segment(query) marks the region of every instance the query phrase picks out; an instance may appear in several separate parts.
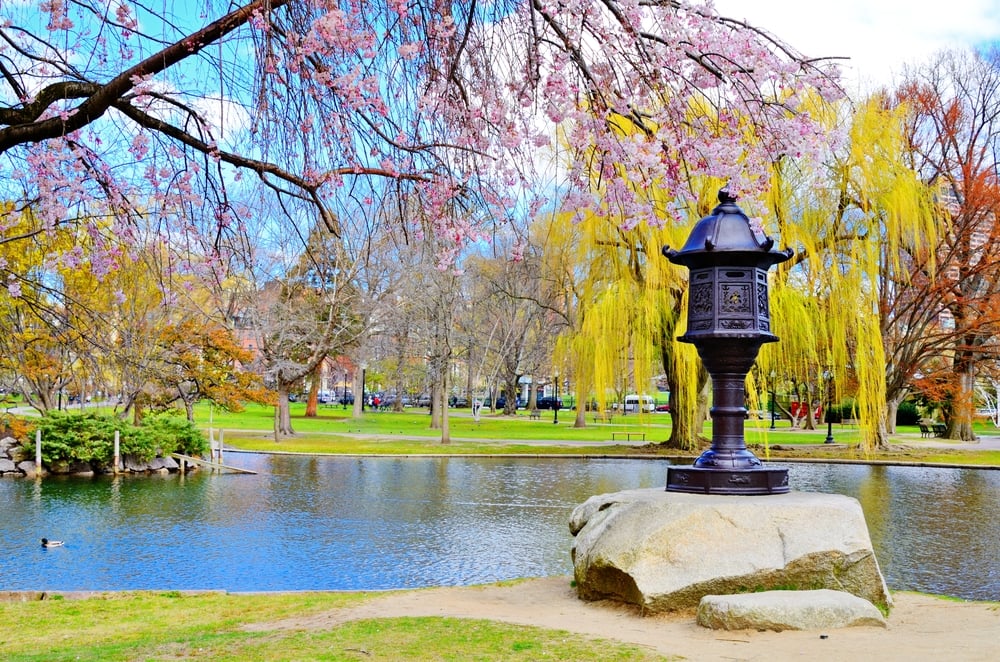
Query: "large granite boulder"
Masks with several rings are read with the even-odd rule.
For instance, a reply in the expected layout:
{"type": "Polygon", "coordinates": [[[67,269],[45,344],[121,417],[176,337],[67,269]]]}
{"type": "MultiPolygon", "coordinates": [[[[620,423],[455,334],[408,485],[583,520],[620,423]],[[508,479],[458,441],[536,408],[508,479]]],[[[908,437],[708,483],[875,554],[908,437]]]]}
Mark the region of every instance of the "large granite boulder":
{"type": "Polygon", "coordinates": [[[573,549],[574,573],[579,596],[587,600],[614,599],[641,606],[645,611],[660,612],[696,608],[702,597],[779,589],[804,590],[829,589],[851,593],[887,611],[892,602],[875,557],[861,507],[857,500],[843,495],[795,492],[782,495],[750,496],[707,495],[667,492],[661,489],[643,489],[593,496],[571,513],[570,529],[575,537],[573,549]]]}
{"type": "Polygon", "coordinates": [[[810,591],[771,591],[733,595],[711,595],[703,597],[699,604],[697,618],[699,625],[714,629],[737,630],[812,630],[864,626],[887,627],[886,619],[880,611],[868,601],[846,592],[821,589],[810,591]]]}

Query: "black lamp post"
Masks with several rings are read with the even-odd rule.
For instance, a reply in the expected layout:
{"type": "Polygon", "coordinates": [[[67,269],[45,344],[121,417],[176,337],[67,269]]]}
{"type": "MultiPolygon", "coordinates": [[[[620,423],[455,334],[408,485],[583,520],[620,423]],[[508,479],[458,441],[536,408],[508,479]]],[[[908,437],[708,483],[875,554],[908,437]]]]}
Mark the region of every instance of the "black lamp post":
{"type": "Polygon", "coordinates": [[[553,423],[558,425],[559,399],[559,377],[557,373],[555,376],[555,388],[554,395],[555,401],[553,407],[554,412],[553,423]]]}
{"type": "Polygon", "coordinates": [[[829,444],[835,443],[832,431],[832,383],[833,375],[831,369],[826,369],[823,374],[826,386],[826,399],[825,416],[827,424],[827,435],[824,443],[829,444]]]}
{"type": "Polygon", "coordinates": [[[770,405],[770,429],[775,430],[775,411],[776,389],[776,373],[771,370],[770,377],[771,384],[770,405]]]}
{"type": "Polygon", "coordinates": [[[347,400],[346,396],[347,382],[348,373],[345,367],[343,374],[343,382],[342,405],[342,409],[346,409],[347,400]]]}
{"type": "Polygon", "coordinates": [[[664,246],[663,255],[672,262],[690,268],[687,332],[678,340],[694,344],[713,382],[713,431],[711,448],[700,455],[691,467],[668,467],[667,491],[715,494],[752,495],[785,493],[789,491],[787,469],[768,468],[746,447],[744,437],[745,405],[745,380],[762,344],[779,340],[771,332],[767,283],[767,272],[770,266],[789,260],[793,252],[773,250],[774,240],[751,229],[749,220],[725,188],[719,192],[719,204],[711,214],[698,221],[680,252],[664,246]]]}

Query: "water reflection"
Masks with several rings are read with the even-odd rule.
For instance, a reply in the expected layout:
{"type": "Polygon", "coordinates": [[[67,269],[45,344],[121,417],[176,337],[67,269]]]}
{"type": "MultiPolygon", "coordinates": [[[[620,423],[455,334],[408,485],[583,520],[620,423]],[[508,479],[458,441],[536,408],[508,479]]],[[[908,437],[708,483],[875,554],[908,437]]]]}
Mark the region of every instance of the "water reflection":
{"type": "MultiPolygon", "coordinates": [[[[6,506],[0,521],[6,553],[0,571],[0,588],[9,590],[215,588],[231,590],[375,589],[480,583],[518,577],[570,574],[568,519],[573,508],[593,494],[640,487],[661,487],[666,479],[666,460],[332,458],[241,454],[231,462],[259,471],[258,476],[200,474],[184,477],[0,480],[0,498],[6,506]],[[42,536],[67,540],[64,548],[44,551],[37,542],[42,536]]],[[[789,465],[792,490],[847,493],[861,501],[884,573],[891,588],[920,590],[975,599],[1000,599],[1000,566],[994,545],[1000,536],[1000,475],[999,471],[799,464],[789,465]]]]}

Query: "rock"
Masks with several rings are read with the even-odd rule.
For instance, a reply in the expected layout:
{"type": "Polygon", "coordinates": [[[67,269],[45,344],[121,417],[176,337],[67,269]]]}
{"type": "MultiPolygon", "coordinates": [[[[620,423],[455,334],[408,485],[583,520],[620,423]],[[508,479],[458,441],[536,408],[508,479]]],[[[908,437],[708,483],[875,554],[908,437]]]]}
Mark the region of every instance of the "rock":
{"type": "Polygon", "coordinates": [[[16,463],[33,458],[33,454],[25,447],[20,445],[16,445],[9,448],[7,452],[7,456],[16,463]]]}
{"type": "MultiPolygon", "coordinates": [[[[25,475],[34,477],[36,474],[36,466],[34,460],[25,460],[17,463],[17,469],[25,475]]],[[[47,474],[43,467],[42,476],[47,474]]]]}
{"type": "Polygon", "coordinates": [[[769,591],[736,595],[709,595],[702,598],[699,604],[697,615],[697,624],[713,629],[736,630],[748,629],[757,630],[805,630],[828,629],[861,626],[887,627],[886,618],[872,603],[849,593],[825,589],[802,591],[769,591]]]}
{"type": "Polygon", "coordinates": [[[12,437],[8,436],[0,439],[0,455],[5,455],[8,453],[9,449],[19,445],[19,443],[12,437]]]}
{"type": "Polygon", "coordinates": [[[705,595],[726,595],[778,589],[806,590],[829,589],[848,592],[887,610],[892,603],[875,556],[861,507],[857,500],[843,495],[796,492],[780,495],[752,496],[706,495],[669,492],[653,488],[593,496],[573,511],[569,529],[576,536],[572,552],[578,595],[585,600],[614,599],[641,606],[646,611],[661,612],[695,608],[705,595]]]}
{"type": "Polygon", "coordinates": [[[171,457],[156,457],[150,463],[150,469],[153,471],[175,471],[179,469],[179,466],[175,460],[171,457]]]}
{"type": "Polygon", "coordinates": [[[131,454],[125,454],[122,458],[122,464],[125,471],[136,473],[142,473],[149,470],[149,463],[131,454]]]}
{"type": "Polygon", "coordinates": [[[17,467],[15,463],[11,460],[6,458],[0,458],[0,473],[12,473],[17,472],[17,467]]]}
{"type": "Polygon", "coordinates": [[[32,602],[42,600],[46,594],[41,591],[0,591],[0,603],[32,602]]]}
{"type": "Polygon", "coordinates": [[[69,466],[69,473],[82,476],[91,475],[91,477],[94,473],[93,468],[89,462],[81,461],[74,461],[69,466]]]}

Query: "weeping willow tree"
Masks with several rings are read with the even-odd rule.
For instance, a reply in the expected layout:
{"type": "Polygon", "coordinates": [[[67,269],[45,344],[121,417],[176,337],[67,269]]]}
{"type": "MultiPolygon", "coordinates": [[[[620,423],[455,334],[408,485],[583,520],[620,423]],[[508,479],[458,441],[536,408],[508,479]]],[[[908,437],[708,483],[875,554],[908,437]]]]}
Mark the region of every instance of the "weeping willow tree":
{"type": "Polygon", "coordinates": [[[795,257],[778,268],[772,289],[772,317],[781,345],[764,347],[759,358],[760,373],[830,387],[839,396],[852,396],[866,453],[885,446],[896,406],[889,406],[887,379],[891,318],[885,305],[911,278],[912,257],[921,256],[925,276],[934,263],[926,259],[940,232],[930,190],[909,165],[903,133],[904,107],[890,109],[875,97],[854,110],[844,148],[834,150],[822,171],[808,172],[800,163],[782,162],[775,170],[767,204],[772,224],[784,244],[794,247],[795,257]]]}
{"type": "MultiPolygon", "coordinates": [[[[766,209],[758,223],[784,246],[793,246],[796,256],[773,272],[771,293],[774,330],[781,342],[763,347],[756,373],[802,386],[810,413],[821,395],[851,402],[862,431],[863,447],[868,452],[887,444],[891,406],[887,389],[887,344],[893,322],[884,305],[893,295],[887,290],[907,284],[915,257],[920,256],[923,276],[933,273],[933,261],[926,258],[940,230],[930,191],[909,165],[903,133],[904,107],[889,108],[876,97],[853,110],[842,147],[836,140],[839,108],[813,100],[809,113],[826,118],[831,130],[831,149],[821,166],[787,157],[774,165],[772,184],[764,201],[741,200],[747,214],[766,209]]],[[[647,188],[655,207],[686,218],[688,222],[614,223],[614,210],[571,218],[555,215],[552,232],[574,248],[573,261],[580,282],[577,317],[560,342],[559,361],[572,364],[580,403],[593,394],[600,408],[624,377],[639,390],[651,382],[653,366],[659,363],[670,387],[672,425],[669,447],[694,448],[704,418],[707,376],[693,347],[676,341],[686,325],[686,272],[669,264],[660,254],[661,246],[681,247],[694,223],[713,209],[716,192],[725,182],[703,179],[690,181],[687,199],[697,200],[678,212],[677,200],[669,191],[647,188]]]]}
{"type": "MultiPolygon", "coordinates": [[[[693,223],[711,210],[713,197],[723,182],[704,182],[698,196],[698,203],[689,211],[690,224],[641,222],[627,229],[593,213],[574,219],[568,214],[555,214],[551,219],[550,242],[562,247],[559,252],[576,278],[574,295],[575,313],[570,319],[569,330],[561,336],[556,350],[557,362],[573,373],[577,403],[593,402],[603,411],[611,399],[633,390],[642,393],[651,387],[656,373],[664,374],[670,393],[671,433],[666,446],[683,449],[695,448],[704,417],[704,400],[698,397],[708,382],[694,346],[677,342],[676,337],[683,333],[686,307],[686,271],[669,263],[661,254],[662,246],[682,246],[693,223]]],[[[577,407],[577,425],[584,425],[585,407],[577,407]]],[[[663,208],[672,201],[664,196],[658,202],[663,208]]]]}

